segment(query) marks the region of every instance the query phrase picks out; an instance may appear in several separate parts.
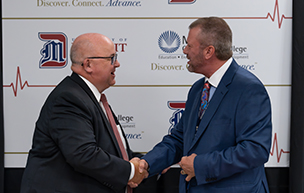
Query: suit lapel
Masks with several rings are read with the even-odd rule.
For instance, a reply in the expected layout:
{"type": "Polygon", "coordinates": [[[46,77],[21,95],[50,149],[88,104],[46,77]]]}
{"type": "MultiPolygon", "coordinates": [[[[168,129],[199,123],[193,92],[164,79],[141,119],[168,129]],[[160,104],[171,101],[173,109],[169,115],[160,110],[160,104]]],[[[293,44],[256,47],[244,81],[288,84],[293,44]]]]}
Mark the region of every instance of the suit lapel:
{"type": "Polygon", "coordinates": [[[110,134],[111,138],[114,143],[116,149],[119,154],[119,155],[122,159],[122,154],[120,150],[119,146],[112,128],[106,116],[99,103],[100,102],[96,100],[96,98],[91,90],[87,85],[79,76],[79,75],[73,72],[71,76],[71,79],[81,86],[82,88],[87,94],[96,106],[98,108],[100,115],[103,120],[103,121],[105,124],[109,134],[110,134]]]}
{"type": "MultiPolygon", "coordinates": [[[[194,134],[189,136],[194,136],[190,148],[188,149],[188,153],[192,149],[197,142],[198,140],[203,134],[207,128],[212,118],[216,112],[224,97],[229,90],[228,87],[229,83],[230,84],[237,69],[239,67],[237,63],[233,60],[230,66],[222,78],[216,90],[211,99],[203,117],[202,118],[201,122],[200,122],[198,130],[195,136],[194,135],[194,134]]],[[[195,130],[193,129],[187,129],[190,130],[195,130]]],[[[192,127],[190,128],[196,128],[194,127],[196,126],[192,127]]]]}
{"type": "MultiPolygon", "coordinates": [[[[200,89],[195,95],[197,95],[193,97],[194,99],[192,104],[193,105],[188,107],[186,103],[186,108],[190,108],[189,120],[187,123],[184,135],[188,137],[185,137],[184,140],[184,145],[186,150],[191,148],[189,147],[192,146],[194,137],[195,135],[195,130],[198,118],[199,107],[200,105],[201,93],[203,89],[203,85],[204,85],[205,80],[204,77],[201,81],[200,85],[197,86],[201,88],[200,89]]],[[[190,104],[192,103],[188,103],[190,104]]]]}
{"type": "Polygon", "coordinates": [[[220,93],[218,89],[216,90],[217,94],[215,93],[210,102],[207,109],[204,114],[201,121],[200,122],[198,130],[193,140],[189,150],[194,146],[200,137],[205,131],[207,128],[209,124],[211,119],[216,112],[221,102],[225,95],[228,91],[228,89],[226,88],[221,89],[220,93]]]}

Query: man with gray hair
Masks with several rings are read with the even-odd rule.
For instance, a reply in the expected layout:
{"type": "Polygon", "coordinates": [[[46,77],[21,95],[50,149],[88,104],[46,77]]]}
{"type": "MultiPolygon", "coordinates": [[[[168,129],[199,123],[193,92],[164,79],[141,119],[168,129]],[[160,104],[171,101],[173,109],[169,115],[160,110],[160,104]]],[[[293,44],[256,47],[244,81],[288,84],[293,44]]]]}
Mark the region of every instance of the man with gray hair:
{"type": "Polygon", "coordinates": [[[180,193],[254,193],[269,193],[267,181],[263,165],[268,161],[271,144],[272,129],[270,100],[264,85],[250,72],[240,67],[232,57],[232,33],[228,25],[223,19],[217,17],[199,18],[191,24],[184,52],[189,60],[187,66],[189,71],[205,76],[194,83],[189,91],[185,109],[180,121],[172,130],[171,134],[164,137],[162,141],[143,157],[140,163],[140,173],[149,169],[150,176],[159,173],[164,169],[176,163],[180,164],[181,170],[179,187],[180,193]]]}

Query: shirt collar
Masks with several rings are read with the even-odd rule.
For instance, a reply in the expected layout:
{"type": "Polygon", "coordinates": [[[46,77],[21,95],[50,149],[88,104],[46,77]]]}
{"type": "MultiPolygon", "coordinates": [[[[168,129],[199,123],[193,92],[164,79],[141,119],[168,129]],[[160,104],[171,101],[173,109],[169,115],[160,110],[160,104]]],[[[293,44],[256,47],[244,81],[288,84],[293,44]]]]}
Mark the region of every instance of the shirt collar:
{"type": "Polygon", "coordinates": [[[232,57],[231,57],[214,73],[212,75],[210,78],[205,77],[205,81],[208,81],[213,87],[217,88],[222,78],[232,62],[232,57]]]}
{"type": "Polygon", "coordinates": [[[84,76],[79,75],[79,78],[80,76],[87,85],[93,93],[96,98],[96,99],[99,103],[101,97],[101,93],[99,93],[98,89],[89,81],[83,77],[84,76]]]}

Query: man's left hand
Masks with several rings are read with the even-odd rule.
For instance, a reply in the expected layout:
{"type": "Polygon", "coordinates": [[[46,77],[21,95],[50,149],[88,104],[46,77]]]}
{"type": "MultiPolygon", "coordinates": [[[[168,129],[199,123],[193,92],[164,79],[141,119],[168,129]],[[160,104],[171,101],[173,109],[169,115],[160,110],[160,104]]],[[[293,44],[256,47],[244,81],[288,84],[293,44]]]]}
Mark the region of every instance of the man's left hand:
{"type": "Polygon", "coordinates": [[[188,182],[195,176],[194,165],[194,160],[197,155],[197,154],[194,153],[189,156],[186,156],[182,157],[181,161],[179,162],[179,166],[180,165],[182,169],[181,174],[185,175],[186,174],[187,176],[185,180],[188,182]]]}

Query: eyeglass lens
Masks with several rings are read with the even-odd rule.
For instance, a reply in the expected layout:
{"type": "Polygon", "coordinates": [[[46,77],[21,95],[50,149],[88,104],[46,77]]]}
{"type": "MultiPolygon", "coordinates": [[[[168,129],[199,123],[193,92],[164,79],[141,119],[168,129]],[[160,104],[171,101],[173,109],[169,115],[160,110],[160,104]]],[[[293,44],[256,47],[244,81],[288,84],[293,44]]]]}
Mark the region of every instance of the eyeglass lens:
{"type": "Polygon", "coordinates": [[[113,66],[116,61],[117,59],[117,54],[118,56],[117,52],[111,59],[111,63],[113,66]]]}

